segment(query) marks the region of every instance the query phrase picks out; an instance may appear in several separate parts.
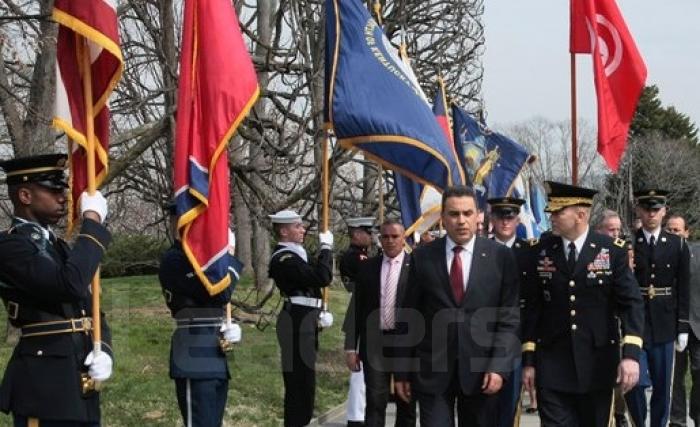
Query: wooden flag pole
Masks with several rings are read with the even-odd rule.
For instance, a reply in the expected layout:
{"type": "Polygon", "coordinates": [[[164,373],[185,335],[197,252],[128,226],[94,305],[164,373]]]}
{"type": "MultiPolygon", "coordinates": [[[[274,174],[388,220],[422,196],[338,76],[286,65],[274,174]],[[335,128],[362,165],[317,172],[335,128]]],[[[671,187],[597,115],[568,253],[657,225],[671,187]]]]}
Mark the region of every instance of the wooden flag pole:
{"type": "Polygon", "coordinates": [[[572,156],[571,165],[572,177],[571,179],[572,185],[577,185],[578,177],[578,167],[577,144],[577,108],[576,85],[576,58],[575,53],[570,53],[571,97],[571,118],[572,156]]]}
{"type": "MultiPolygon", "coordinates": [[[[322,143],[322,190],[322,208],[321,231],[325,232],[329,230],[329,155],[328,157],[329,149],[329,142],[330,136],[327,131],[322,143]]],[[[328,288],[327,286],[323,288],[323,309],[327,310],[329,297],[328,292],[328,288]]]]}
{"type": "MultiPolygon", "coordinates": [[[[81,36],[75,36],[80,38],[78,45],[80,50],[81,65],[83,76],[83,95],[85,104],[86,118],[87,164],[88,192],[92,196],[96,191],[95,150],[94,119],[91,68],[89,47],[86,39],[81,36]]],[[[93,338],[94,351],[97,355],[101,350],[101,324],[100,301],[100,271],[99,266],[92,281],[92,316],[93,338]]]]}

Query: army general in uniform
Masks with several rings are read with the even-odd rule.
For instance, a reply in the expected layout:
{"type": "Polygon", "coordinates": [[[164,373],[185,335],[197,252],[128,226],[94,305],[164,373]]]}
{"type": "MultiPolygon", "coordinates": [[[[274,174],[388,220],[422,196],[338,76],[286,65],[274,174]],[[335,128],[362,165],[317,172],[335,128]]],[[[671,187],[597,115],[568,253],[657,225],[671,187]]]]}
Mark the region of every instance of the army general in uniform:
{"type": "Polygon", "coordinates": [[[92,195],[83,193],[80,200],[82,223],[72,248],[64,241],[58,238],[51,229],[66,213],[66,181],[64,175],[65,155],[43,155],[6,161],[0,164],[5,173],[9,196],[14,208],[11,228],[0,233],[0,292],[11,324],[20,329],[20,337],[6,368],[0,391],[0,410],[13,415],[15,426],[44,427],[58,426],[85,427],[100,426],[100,408],[99,393],[88,387],[83,389],[84,379],[103,381],[111,376],[112,366],[110,331],[102,316],[102,351],[94,353],[91,320],[92,313],[90,284],[110,240],[110,234],[101,223],[107,215],[107,202],[99,192],[92,195]]]}
{"type": "Polygon", "coordinates": [[[631,389],[639,379],[639,356],[642,348],[643,308],[640,292],[629,266],[625,241],[590,231],[588,223],[595,190],[547,181],[548,193],[547,209],[550,213],[554,234],[544,239],[535,247],[536,273],[529,288],[535,289],[526,303],[523,327],[523,382],[528,391],[536,386],[539,411],[543,426],[607,426],[611,422],[613,389],[616,382],[620,383],[624,391],[631,389]],[[621,341],[616,314],[621,321],[624,334],[621,341]],[[620,344],[622,344],[622,360],[620,360],[620,344]]]}
{"type": "Polygon", "coordinates": [[[332,257],[333,235],[328,231],[319,234],[320,250],[317,260],[311,259],[302,245],[306,232],[300,216],[295,211],[285,210],[270,216],[274,232],[278,242],[271,257],[269,268],[269,275],[274,281],[284,299],[284,304],[277,321],[277,337],[280,348],[284,386],[284,427],[300,427],[308,424],[313,415],[315,392],[315,366],[318,344],[318,328],[330,326],[332,319],[329,312],[323,312],[322,288],[328,286],[332,279],[332,257]]]}

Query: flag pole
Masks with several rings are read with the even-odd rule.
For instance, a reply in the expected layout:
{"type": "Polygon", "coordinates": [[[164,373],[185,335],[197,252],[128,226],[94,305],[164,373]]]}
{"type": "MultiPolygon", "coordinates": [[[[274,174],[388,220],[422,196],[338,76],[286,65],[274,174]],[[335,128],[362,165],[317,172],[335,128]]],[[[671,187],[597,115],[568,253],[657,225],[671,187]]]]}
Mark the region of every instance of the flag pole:
{"type": "Polygon", "coordinates": [[[577,185],[578,177],[578,167],[577,144],[577,109],[576,86],[576,58],[575,53],[571,52],[570,55],[570,65],[571,87],[571,130],[572,144],[571,149],[572,153],[571,162],[571,169],[572,175],[571,179],[572,185],[577,185]]]}
{"type": "Polygon", "coordinates": [[[385,209],[384,200],[384,170],[382,165],[378,163],[378,177],[377,181],[378,185],[378,193],[379,215],[379,222],[380,224],[384,222],[385,209]]]}
{"type": "MultiPolygon", "coordinates": [[[[90,55],[87,39],[81,36],[75,36],[79,37],[80,55],[81,60],[83,91],[85,105],[86,119],[87,165],[88,194],[93,195],[96,191],[95,152],[94,117],[93,106],[92,83],[90,55]]],[[[100,271],[99,266],[92,280],[91,292],[92,290],[92,312],[93,344],[95,353],[99,354],[101,350],[101,324],[100,301],[100,271]]]]}
{"type": "MultiPolygon", "coordinates": [[[[322,142],[322,190],[322,208],[321,231],[325,232],[329,230],[329,155],[328,157],[329,149],[329,143],[330,135],[327,130],[322,142]]],[[[327,286],[322,289],[323,305],[323,311],[327,310],[329,297],[328,292],[328,288],[327,286]]]]}

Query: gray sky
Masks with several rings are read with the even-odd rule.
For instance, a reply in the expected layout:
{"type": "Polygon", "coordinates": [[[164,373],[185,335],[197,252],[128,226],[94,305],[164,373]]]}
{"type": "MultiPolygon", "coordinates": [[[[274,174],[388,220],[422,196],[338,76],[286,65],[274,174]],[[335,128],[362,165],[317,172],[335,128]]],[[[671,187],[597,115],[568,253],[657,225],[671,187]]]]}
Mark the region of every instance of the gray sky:
{"type": "MultiPolygon", "coordinates": [[[[489,125],[504,124],[525,121],[537,115],[556,120],[570,119],[569,41],[569,2],[565,0],[490,0],[485,2],[484,18],[486,39],[483,92],[489,125]]],[[[673,105],[700,126],[700,23],[700,0],[618,0],[618,4],[648,68],[647,84],[658,84],[663,105],[673,105]]],[[[580,117],[595,123],[596,109],[591,60],[585,55],[577,55],[578,108],[580,117]]]]}

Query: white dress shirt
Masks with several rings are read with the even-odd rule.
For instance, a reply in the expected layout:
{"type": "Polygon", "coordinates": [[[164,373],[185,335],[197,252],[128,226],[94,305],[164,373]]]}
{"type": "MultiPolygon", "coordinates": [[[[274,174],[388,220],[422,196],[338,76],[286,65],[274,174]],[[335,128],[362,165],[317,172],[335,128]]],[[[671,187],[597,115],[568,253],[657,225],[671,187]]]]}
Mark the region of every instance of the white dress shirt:
{"type": "Polygon", "coordinates": [[[657,227],[653,232],[650,232],[643,228],[642,229],[645,239],[646,243],[649,244],[651,236],[653,235],[655,240],[655,243],[658,243],[661,229],[661,227],[657,227]]]}
{"type": "MultiPolygon", "coordinates": [[[[586,239],[589,232],[589,228],[587,227],[584,233],[575,240],[573,242],[576,248],[576,252],[575,257],[577,259],[581,252],[586,239]]],[[[563,246],[564,256],[565,254],[565,259],[568,259],[569,245],[572,242],[562,236],[563,246]]]]}
{"type": "MultiPolygon", "coordinates": [[[[459,253],[461,259],[463,272],[462,274],[463,282],[463,289],[466,291],[468,281],[470,272],[475,242],[475,235],[465,244],[461,245],[464,249],[459,253]]],[[[458,245],[448,236],[446,238],[446,254],[448,277],[450,272],[454,255],[453,248],[458,245]]]]}

